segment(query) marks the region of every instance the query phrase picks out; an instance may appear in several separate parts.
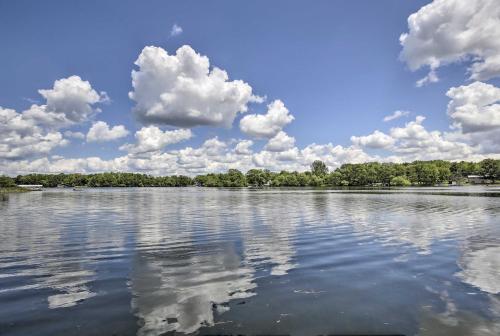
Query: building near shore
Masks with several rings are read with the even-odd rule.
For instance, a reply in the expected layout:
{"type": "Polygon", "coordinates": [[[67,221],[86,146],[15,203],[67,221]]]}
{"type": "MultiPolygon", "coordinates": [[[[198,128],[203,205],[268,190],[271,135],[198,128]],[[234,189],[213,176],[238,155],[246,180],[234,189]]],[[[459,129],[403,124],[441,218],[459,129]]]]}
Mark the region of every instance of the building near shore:
{"type": "Polygon", "coordinates": [[[39,184],[36,184],[32,185],[16,185],[20,188],[28,189],[29,190],[34,191],[38,191],[43,189],[43,185],[39,184]]]}
{"type": "Polygon", "coordinates": [[[484,176],[478,175],[468,175],[467,178],[469,183],[474,184],[490,184],[494,182],[490,179],[485,178],[484,176]]]}

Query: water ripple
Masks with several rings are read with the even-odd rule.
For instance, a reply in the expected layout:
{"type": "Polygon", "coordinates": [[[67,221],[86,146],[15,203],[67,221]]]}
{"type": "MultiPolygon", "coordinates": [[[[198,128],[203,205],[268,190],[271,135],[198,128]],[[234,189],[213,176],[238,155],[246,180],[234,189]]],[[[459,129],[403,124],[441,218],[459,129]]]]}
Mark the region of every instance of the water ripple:
{"type": "Polygon", "coordinates": [[[499,188],[421,188],[397,190],[313,190],[287,189],[254,190],[133,188],[129,189],[91,189],[80,192],[54,190],[14,195],[1,204],[0,242],[0,335],[23,335],[32,333],[34,326],[40,335],[81,334],[82,327],[91,334],[158,335],[169,332],[212,334],[298,334],[367,333],[436,334],[469,329],[470,324],[487,332],[496,332],[500,325],[500,225],[499,188]]]}

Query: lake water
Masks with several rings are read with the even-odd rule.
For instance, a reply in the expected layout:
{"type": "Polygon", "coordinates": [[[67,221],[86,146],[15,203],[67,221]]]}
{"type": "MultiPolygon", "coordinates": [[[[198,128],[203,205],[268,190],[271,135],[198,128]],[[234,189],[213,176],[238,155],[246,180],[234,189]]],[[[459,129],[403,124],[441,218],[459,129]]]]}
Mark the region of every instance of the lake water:
{"type": "Polygon", "coordinates": [[[381,191],[208,189],[192,188],[89,189],[81,191],[58,189],[12,195],[0,205],[0,335],[154,335],[180,333],[252,335],[261,334],[317,335],[324,334],[500,335],[500,189],[484,187],[462,187],[381,191]]]}

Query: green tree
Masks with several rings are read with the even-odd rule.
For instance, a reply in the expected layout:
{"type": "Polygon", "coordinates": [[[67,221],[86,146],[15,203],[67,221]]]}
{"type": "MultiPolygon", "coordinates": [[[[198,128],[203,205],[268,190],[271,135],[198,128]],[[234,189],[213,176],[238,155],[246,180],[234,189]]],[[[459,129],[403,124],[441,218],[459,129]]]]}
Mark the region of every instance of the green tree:
{"type": "Polygon", "coordinates": [[[498,178],[500,175],[500,160],[488,159],[486,159],[480,162],[480,174],[485,178],[494,180],[498,178]]]}
{"type": "Polygon", "coordinates": [[[223,186],[226,187],[243,187],[247,186],[247,183],[245,175],[240,171],[236,169],[229,169],[227,173],[225,174],[221,174],[221,178],[223,186]]]}
{"type": "Polygon", "coordinates": [[[390,184],[392,186],[407,186],[411,185],[411,182],[404,176],[396,176],[391,179],[390,184]]]}
{"type": "Polygon", "coordinates": [[[338,171],[334,171],[329,174],[326,179],[326,184],[330,186],[341,186],[343,178],[341,173],[338,171]]]}
{"type": "Polygon", "coordinates": [[[433,185],[439,182],[439,170],[436,166],[435,164],[431,163],[422,162],[418,162],[415,167],[417,176],[417,179],[418,183],[425,185],[433,185]]]}
{"type": "Polygon", "coordinates": [[[328,174],[328,169],[326,165],[323,161],[319,160],[316,160],[310,165],[311,171],[314,175],[321,176],[328,174]]]}
{"type": "Polygon", "coordinates": [[[268,183],[268,178],[267,173],[262,170],[258,169],[250,169],[246,174],[246,179],[248,184],[252,186],[258,187],[262,187],[268,183]]]}
{"type": "Polygon", "coordinates": [[[7,176],[1,175],[0,178],[0,188],[2,188],[15,187],[16,185],[15,180],[7,176]]]}

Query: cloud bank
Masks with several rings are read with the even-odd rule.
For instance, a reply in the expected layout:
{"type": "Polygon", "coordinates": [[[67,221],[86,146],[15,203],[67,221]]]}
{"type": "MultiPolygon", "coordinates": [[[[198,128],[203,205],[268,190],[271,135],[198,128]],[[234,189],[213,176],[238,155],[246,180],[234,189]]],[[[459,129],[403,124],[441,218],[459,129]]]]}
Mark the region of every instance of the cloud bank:
{"type": "Polygon", "coordinates": [[[436,0],[422,8],[408,18],[408,32],[401,35],[400,42],[403,48],[400,57],[409,67],[412,72],[426,66],[430,69],[429,75],[417,82],[417,86],[421,86],[427,83],[438,81],[436,70],[443,65],[466,62],[470,65],[467,70],[470,79],[483,81],[500,76],[500,7],[497,0],[477,0],[473,1],[453,0],[436,0]]]}

